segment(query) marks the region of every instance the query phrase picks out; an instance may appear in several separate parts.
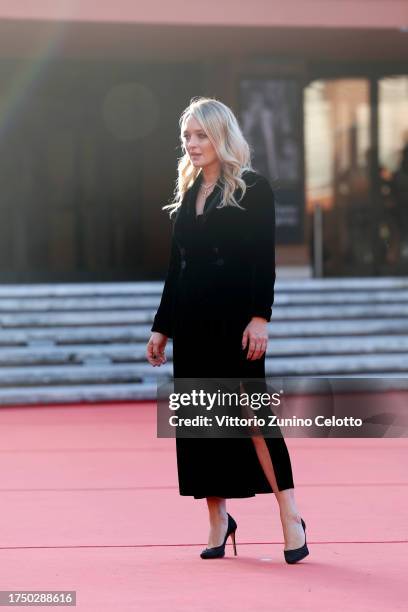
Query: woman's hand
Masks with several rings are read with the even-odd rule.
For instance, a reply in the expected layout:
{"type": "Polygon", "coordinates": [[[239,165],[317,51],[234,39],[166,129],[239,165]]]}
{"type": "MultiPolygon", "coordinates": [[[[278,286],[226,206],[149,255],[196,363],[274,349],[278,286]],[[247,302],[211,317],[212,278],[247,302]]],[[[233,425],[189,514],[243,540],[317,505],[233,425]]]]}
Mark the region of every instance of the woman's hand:
{"type": "Polygon", "coordinates": [[[146,356],[149,363],[153,366],[159,366],[163,364],[167,361],[165,354],[165,348],[167,343],[168,337],[163,334],[159,332],[153,332],[151,336],[147,345],[146,352],[146,356]]]}
{"type": "Polygon", "coordinates": [[[244,350],[249,342],[249,346],[247,355],[247,359],[254,360],[261,358],[266,351],[268,339],[267,320],[261,317],[253,317],[243,332],[242,343],[242,347],[244,350]]]}

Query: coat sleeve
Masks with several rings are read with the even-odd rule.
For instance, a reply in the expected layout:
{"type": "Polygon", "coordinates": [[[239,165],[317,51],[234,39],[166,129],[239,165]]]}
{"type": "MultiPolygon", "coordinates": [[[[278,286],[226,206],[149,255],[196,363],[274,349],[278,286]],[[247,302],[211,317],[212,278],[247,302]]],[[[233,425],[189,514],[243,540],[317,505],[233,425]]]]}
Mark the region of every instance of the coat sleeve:
{"type": "Polygon", "coordinates": [[[165,281],[160,303],[154,319],[151,331],[157,331],[172,339],[173,336],[173,327],[174,309],[176,286],[178,276],[180,268],[180,250],[177,244],[173,232],[171,243],[170,256],[167,274],[165,281]]]}
{"type": "Polygon", "coordinates": [[[272,306],[274,301],[275,271],[275,202],[274,193],[268,180],[259,174],[255,184],[249,188],[252,192],[248,208],[251,234],[251,252],[252,258],[250,316],[264,317],[269,323],[272,315],[272,306]]]}

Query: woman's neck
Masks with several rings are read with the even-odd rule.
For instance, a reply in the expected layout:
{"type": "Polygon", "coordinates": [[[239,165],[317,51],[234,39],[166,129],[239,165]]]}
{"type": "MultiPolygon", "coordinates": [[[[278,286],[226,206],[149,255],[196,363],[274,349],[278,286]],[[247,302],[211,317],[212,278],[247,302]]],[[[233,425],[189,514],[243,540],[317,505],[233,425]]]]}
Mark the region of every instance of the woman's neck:
{"type": "Polygon", "coordinates": [[[206,185],[211,185],[215,183],[218,179],[220,175],[220,168],[219,164],[216,165],[206,166],[202,168],[203,179],[203,183],[206,185]]]}

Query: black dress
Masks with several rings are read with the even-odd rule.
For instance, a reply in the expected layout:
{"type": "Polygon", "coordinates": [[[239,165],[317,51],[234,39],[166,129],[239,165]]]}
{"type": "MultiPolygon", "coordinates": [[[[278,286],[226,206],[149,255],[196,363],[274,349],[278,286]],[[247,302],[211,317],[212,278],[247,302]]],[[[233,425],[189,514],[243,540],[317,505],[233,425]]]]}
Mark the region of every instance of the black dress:
{"type": "MultiPolygon", "coordinates": [[[[160,303],[151,330],[160,332],[173,339],[174,378],[265,378],[265,356],[255,361],[248,360],[241,344],[243,331],[253,316],[260,316],[270,321],[274,296],[275,268],[274,243],[275,231],[274,195],[267,179],[253,171],[246,171],[242,176],[248,189],[240,203],[244,210],[235,207],[217,208],[221,200],[221,188],[217,185],[206,201],[202,215],[196,216],[195,203],[202,176],[200,172],[187,193],[174,218],[170,263],[160,303]]],[[[201,498],[215,496],[226,498],[253,497],[256,493],[273,493],[258,458],[251,438],[176,438],[177,463],[180,494],[201,498]]],[[[279,491],[294,487],[290,458],[284,439],[280,437],[264,438],[271,457],[279,491]]]]}

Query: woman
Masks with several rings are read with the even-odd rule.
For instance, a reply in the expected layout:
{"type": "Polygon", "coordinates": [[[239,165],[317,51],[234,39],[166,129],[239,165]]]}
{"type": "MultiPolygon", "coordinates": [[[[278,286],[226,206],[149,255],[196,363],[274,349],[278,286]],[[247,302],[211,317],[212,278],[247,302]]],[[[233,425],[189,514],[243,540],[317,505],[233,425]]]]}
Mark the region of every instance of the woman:
{"type": "MultiPolygon", "coordinates": [[[[265,378],[265,355],[268,338],[267,324],[271,320],[275,275],[274,240],[275,225],[274,196],[268,181],[251,168],[249,147],[231,110],[217,99],[195,98],[182,114],[180,120],[183,155],[179,160],[176,197],[170,205],[163,207],[175,214],[169,267],[159,307],[154,320],[146,354],[150,365],[159,366],[166,362],[165,349],[168,338],[173,338],[174,378],[265,378]]],[[[295,563],[307,555],[305,525],[297,511],[290,459],[283,437],[265,439],[259,435],[242,438],[176,438],[179,494],[207,500],[210,525],[208,547],[200,555],[206,559],[224,556],[226,539],[231,535],[235,550],[235,521],[226,511],[226,499],[251,497],[258,493],[276,493],[285,542],[284,556],[288,563],[295,563]]]]}

